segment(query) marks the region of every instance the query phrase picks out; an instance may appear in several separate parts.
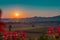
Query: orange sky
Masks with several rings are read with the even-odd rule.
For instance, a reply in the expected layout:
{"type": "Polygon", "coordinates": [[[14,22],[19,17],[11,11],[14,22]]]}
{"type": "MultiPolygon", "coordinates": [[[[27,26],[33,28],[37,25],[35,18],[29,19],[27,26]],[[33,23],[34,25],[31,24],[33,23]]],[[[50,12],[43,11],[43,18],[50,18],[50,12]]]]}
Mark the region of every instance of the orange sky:
{"type": "Polygon", "coordinates": [[[32,17],[36,16],[41,17],[50,17],[60,15],[60,11],[56,11],[46,10],[40,10],[34,9],[36,10],[32,9],[29,9],[21,7],[22,8],[18,7],[9,7],[7,8],[3,8],[2,11],[3,11],[2,18],[21,18],[32,17]],[[20,14],[18,15],[20,16],[16,16],[16,13],[20,14]]]}

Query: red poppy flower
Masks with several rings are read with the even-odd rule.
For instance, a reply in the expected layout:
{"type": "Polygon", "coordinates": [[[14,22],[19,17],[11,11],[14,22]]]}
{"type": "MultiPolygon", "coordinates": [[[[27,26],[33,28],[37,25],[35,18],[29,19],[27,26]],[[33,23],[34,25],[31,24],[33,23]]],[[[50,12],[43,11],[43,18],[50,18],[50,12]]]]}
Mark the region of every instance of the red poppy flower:
{"type": "Polygon", "coordinates": [[[14,38],[18,37],[17,32],[13,32],[13,36],[14,38]]]}
{"type": "Polygon", "coordinates": [[[24,32],[22,30],[19,31],[21,36],[22,35],[23,35],[24,32]]]}
{"type": "Polygon", "coordinates": [[[4,28],[5,26],[6,28],[6,23],[5,23],[1,21],[0,22],[0,29],[4,28]]]}
{"type": "Polygon", "coordinates": [[[9,35],[13,33],[11,31],[7,33],[9,34],[9,35]]]}
{"type": "Polygon", "coordinates": [[[49,27],[48,29],[49,31],[53,31],[55,29],[53,27],[49,27]]]}
{"type": "Polygon", "coordinates": [[[4,40],[7,40],[7,34],[4,34],[3,36],[4,40]]]}
{"type": "Polygon", "coordinates": [[[17,32],[13,32],[13,33],[16,37],[17,32]]]}
{"type": "Polygon", "coordinates": [[[52,34],[52,32],[50,31],[48,31],[47,34],[52,34]]]}
{"type": "Polygon", "coordinates": [[[59,35],[60,35],[60,27],[58,27],[56,28],[59,35]]]}
{"type": "Polygon", "coordinates": [[[3,36],[4,40],[6,40],[7,36],[7,31],[5,30],[0,30],[0,31],[3,35],[2,38],[3,36]]]}
{"type": "Polygon", "coordinates": [[[2,29],[0,29],[0,33],[4,34],[8,31],[2,29]]]}
{"type": "Polygon", "coordinates": [[[26,38],[27,34],[26,36],[26,33],[21,30],[20,31],[20,36],[21,34],[22,38],[26,38]]]}
{"type": "Polygon", "coordinates": [[[22,37],[23,35],[23,38],[25,38],[27,37],[26,33],[23,33],[22,37]]]}
{"type": "Polygon", "coordinates": [[[6,24],[5,23],[1,21],[1,18],[0,21],[0,31],[1,33],[5,33],[6,31],[2,28],[6,27],[6,24]]]}
{"type": "Polygon", "coordinates": [[[60,32],[60,27],[57,27],[57,31],[60,32]]]}
{"type": "Polygon", "coordinates": [[[8,32],[7,34],[9,38],[10,37],[11,39],[12,35],[12,32],[8,32]]]}

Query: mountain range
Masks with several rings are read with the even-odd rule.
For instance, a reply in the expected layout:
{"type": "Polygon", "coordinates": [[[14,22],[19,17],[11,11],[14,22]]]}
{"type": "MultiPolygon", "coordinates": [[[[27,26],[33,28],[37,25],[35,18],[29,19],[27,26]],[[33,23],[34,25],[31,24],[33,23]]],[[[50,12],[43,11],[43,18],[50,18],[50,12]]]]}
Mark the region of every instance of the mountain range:
{"type": "Polygon", "coordinates": [[[36,17],[38,16],[27,18],[17,18],[19,19],[13,18],[2,18],[2,21],[7,22],[35,22],[46,21],[60,21],[60,15],[52,17],[36,17]]]}

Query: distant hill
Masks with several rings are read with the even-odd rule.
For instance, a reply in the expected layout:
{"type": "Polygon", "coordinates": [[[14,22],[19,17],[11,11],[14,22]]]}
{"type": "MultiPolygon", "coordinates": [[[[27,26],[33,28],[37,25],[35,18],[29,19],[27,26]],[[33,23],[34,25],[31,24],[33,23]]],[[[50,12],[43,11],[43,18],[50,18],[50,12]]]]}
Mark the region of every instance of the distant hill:
{"type": "Polygon", "coordinates": [[[2,21],[7,22],[34,22],[45,21],[60,21],[60,14],[59,16],[49,17],[38,17],[34,16],[36,17],[24,18],[15,19],[9,18],[3,18],[2,21]]]}

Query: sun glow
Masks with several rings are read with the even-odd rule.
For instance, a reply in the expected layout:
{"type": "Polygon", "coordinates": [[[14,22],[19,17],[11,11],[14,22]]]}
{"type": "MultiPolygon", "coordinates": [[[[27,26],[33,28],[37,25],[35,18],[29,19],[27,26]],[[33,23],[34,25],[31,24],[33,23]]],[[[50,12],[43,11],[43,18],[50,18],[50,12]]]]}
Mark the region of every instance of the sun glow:
{"type": "Polygon", "coordinates": [[[17,13],[14,15],[18,16],[21,14],[17,13]]]}
{"type": "Polygon", "coordinates": [[[16,9],[17,10],[13,10],[15,9],[11,10],[10,14],[10,18],[24,18],[25,15],[23,11],[16,9]]]}
{"type": "Polygon", "coordinates": [[[19,11],[18,13],[17,11],[13,13],[14,16],[12,17],[17,18],[23,18],[23,13],[19,11]]]}

